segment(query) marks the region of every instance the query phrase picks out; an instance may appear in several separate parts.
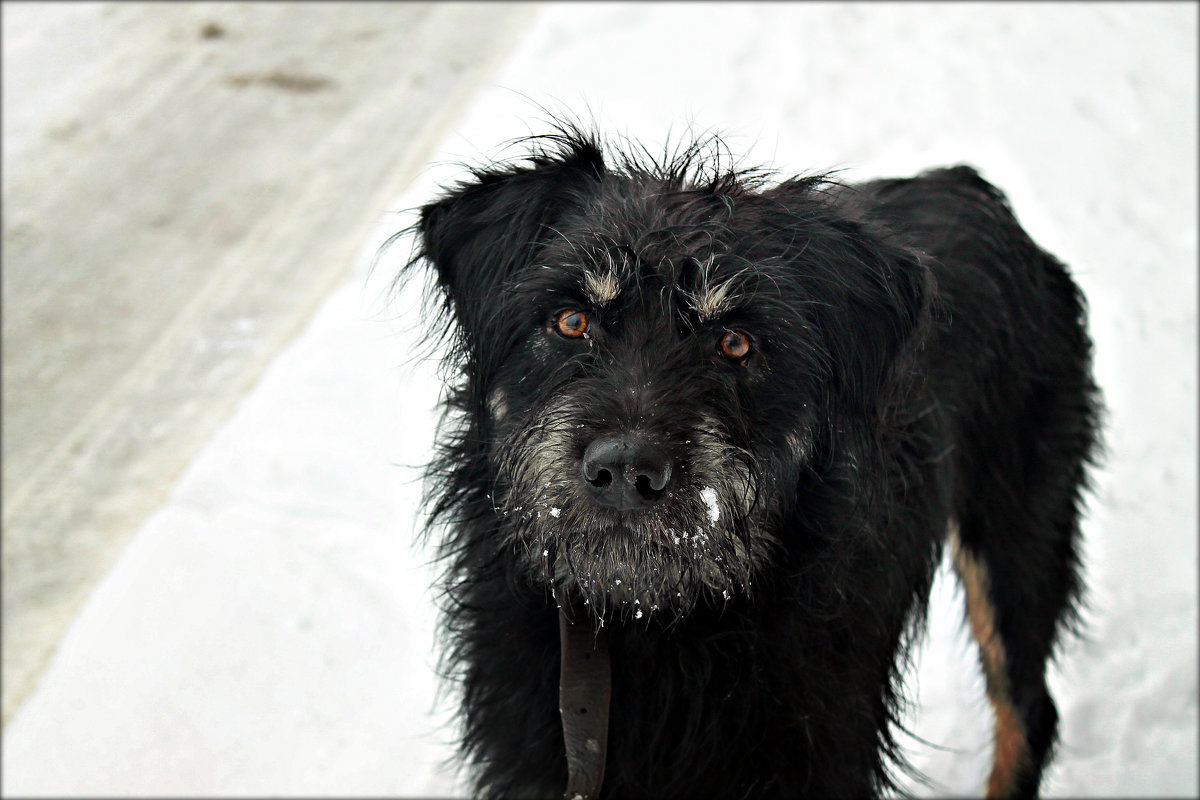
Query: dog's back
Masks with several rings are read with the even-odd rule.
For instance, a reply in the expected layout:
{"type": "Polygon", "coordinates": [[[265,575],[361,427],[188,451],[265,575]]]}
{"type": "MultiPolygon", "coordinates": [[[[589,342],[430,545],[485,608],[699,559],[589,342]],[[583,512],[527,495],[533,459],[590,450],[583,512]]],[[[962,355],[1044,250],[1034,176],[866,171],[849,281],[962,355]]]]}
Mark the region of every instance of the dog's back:
{"type": "Polygon", "coordinates": [[[1019,225],[1004,195],[967,166],[929,171],[916,178],[878,181],[859,186],[869,215],[893,229],[912,246],[928,254],[938,287],[935,329],[926,349],[931,394],[955,425],[953,516],[950,538],[956,568],[966,591],[968,619],[977,641],[995,715],[995,766],[989,782],[989,796],[1031,795],[1055,737],[1057,713],[1045,687],[1043,669],[1061,628],[1075,625],[1081,589],[1078,522],[1086,480],[1085,469],[1098,448],[1099,400],[1090,372],[1091,346],[1085,327],[1086,303],[1061,262],[1037,246],[1019,225]]]}

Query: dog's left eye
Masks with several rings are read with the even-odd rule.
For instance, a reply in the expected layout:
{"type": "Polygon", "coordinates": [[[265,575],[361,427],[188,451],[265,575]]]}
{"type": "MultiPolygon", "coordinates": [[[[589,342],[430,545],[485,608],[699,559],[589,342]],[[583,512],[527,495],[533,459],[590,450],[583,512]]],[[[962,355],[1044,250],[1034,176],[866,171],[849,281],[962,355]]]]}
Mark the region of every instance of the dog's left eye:
{"type": "Polygon", "coordinates": [[[719,350],[722,355],[733,360],[744,362],[752,350],[752,342],[748,334],[742,331],[730,330],[722,333],[719,343],[719,350]]]}
{"type": "Polygon", "coordinates": [[[584,312],[574,309],[565,309],[558,314],[554,322],[554,329],[558,334],[567,338],[576,339],[588,337],[589,323],[587,316],[584,312]]]}

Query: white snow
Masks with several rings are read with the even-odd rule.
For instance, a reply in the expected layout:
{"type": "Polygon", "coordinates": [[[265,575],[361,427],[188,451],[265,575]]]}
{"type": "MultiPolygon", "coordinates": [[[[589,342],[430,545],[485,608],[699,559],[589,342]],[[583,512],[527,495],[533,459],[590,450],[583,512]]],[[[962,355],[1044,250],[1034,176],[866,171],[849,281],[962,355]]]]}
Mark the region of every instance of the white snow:
{"type": "Polygon", "coordinates": [[[715,489],[708,486],[701,490],[700,495],[705,503],[707,509],[707,513],[710,523],[716,524],[720,517],[720,510],[715,489]]]}
{"type": "MultiPolygon", "coordinates": [[[[907,173],[930,166],[970,161],[1005,190],[1034,238],[1071,265],[1090,300],[1097,373],[1108,400],[1108,452],[1085,528],[1090,599],[1087,639],[1069,642],[1050,680],[1062,714],[1063,743],[1045,788],[1057,796],[1197,795],[1196,296],[1197,7],[1193,4],[723,4],[543,4],[526,39],[461,118],[423,176],[392,208],[415,207],[441,182],[460,177],[455,161],[515,153],[500,143],[546,129],[536,102],[597,118],[605,130],[657,144],[688,129],[723,131],[734,151],[793,172],[843,167],[848,179],[907,173]]],[[[411,468],[428,457],[437,389],[430,363],[405,364],[418,295],[410,290],[386,313],[379,302],[403,246],[366,281],[367,256],[385,234],[410,222],[396,215],[366,244],[355,279],[331,296],[302,337],[284,352],[187,471],[167,504],[140,531],[72,625],[38,689],[3,733],[4,795],[465,795],[441,760],[453,758],[448,701],[436,715],[430,553],[412,546],[419,489],[411,468]]],[[[941,580],[912,686],[918,691],[908,752],[937,788],[912,787],[918,794],[980,795],[988,764],[990,719],[973,653],[957,626],[961,597],[941,580]]]]}

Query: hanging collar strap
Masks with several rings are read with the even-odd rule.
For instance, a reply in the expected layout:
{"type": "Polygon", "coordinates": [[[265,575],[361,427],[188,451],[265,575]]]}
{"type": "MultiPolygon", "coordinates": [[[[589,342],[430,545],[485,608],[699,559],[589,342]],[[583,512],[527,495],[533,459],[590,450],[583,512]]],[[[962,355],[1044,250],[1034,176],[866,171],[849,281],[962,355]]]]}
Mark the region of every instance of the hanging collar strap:
{"type": "Polygon", "coordinates": [[[611,668],[607,641],[603,629],[595,630],[588,614],[573,615],[564,604],[559,613],[561,660],[559,702],[568,768],[568,781],[565,800],[594,800],[598,797],[604,776],[608,734],[608,723],[611,692],[611,668]]]}

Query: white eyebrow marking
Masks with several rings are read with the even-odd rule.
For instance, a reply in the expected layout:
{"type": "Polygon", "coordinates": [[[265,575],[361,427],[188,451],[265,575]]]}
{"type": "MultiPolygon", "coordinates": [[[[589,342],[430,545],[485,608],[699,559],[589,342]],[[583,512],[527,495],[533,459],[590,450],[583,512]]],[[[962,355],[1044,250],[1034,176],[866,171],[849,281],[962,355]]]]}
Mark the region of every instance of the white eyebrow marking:
{"type": "Polygon", "coordinates": [[[711,255],[700,267],[701,286],[697,292],[684,295],[690,305],[702,321],[710,321],[729,311],[733,306],[732,295],[734,290],[732,278],[716,285],[710,284],[710,275],[715,262],[711,255]]]}
{"type": "Polygon", "coordinates": [[[703,321],[711,321],[729,310],[732,306],[731,294],[732,290],[732,283],[728,281],[715,286],[705,286],[698,296],[692,296],[688,298],[699,317],[703,321]]]}
{"type": "Polygon", "coordinates": [[[620,290],[620,285],[613,270],[601,275],[591,272],[585,272],[584,277],[584,288],[590,300],[597,305],[602,305],[610,302],[616,298],[620,290]]]}
{"type": "Polygon", "coordinates": [[[608,268],[601,274],[599,265],[597,271],[584,272],[583,287],[590,300],[596,305],[602,305],[610,302],[616,298],[620,291],[621,287],[618,277],[618,268],[610,253],[606,250],[603,254],[608,268]]]}

